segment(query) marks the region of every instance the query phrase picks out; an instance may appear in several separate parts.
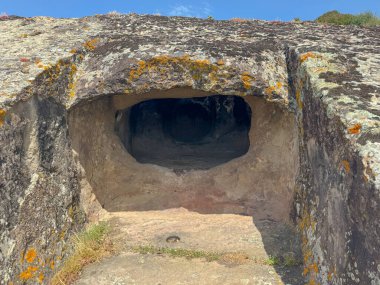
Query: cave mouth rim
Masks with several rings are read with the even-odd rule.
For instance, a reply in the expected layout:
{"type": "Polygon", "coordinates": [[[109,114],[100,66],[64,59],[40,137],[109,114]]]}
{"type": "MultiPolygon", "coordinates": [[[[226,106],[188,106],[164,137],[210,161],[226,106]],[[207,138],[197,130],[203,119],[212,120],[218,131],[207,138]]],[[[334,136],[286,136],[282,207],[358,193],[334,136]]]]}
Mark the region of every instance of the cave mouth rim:
{"type": "MultiPolygon", "coordinates": [[[[252,109],[249,103],[242,96],[234,95],[213,94],[207,95],[201,92],[201,96],[175,96],[159,98],[155,97],[154,94],[124,108],[115,108],[115,124],[114,129],[122,144],[129,155],[135,159],[137,163],[167,168],[179,175],[187,171],[206,170],[225,164],[233,160],[241,157],[248,153],[251,146],[250,136],[252,115],[252,109]],[[160,147],[167,142],[168,135],[171,139],[171,146],[188,151],[183,153],[182,160],[172,158],[173,162],[169,163],[165,157],[162,162],[155,159],[140,158],[141,150],[136,151],[135,137],[137,132],[143,133],[133,124],[138,124],[138,120],[133,119],[134,114],[133,110],[149,104],[165,105],[167,102],[169,106],[157,112],[169,112],[171,116],[162,116],[160,120],[167,125],[168,121],[170,125],[162,128],[164,135],[160,147]],[[195,107],[198,118],[198,123],[206,123],[201,131],[195,132],[195,139],[189,137],[178,135],[178,126],[182,127],[187,125],[174,119],[174,127],[172,121],[173,117],[173,110],[180,112],[179,117],[182,118],[188,116],[195,107]],[[191,159],[194,153],[191,153],[191,149],[195,150],[198,146],[200,148],[204,147],[203,155],[208,146],[211,154],[207,157],[205,155],[197,157],[200,160],[191,165],[191,159]],[[117,121],[127,121],[128,127],[128,132],[133,133],[127,141],[120,132],[117,121]],[[228,119],[231,129],[227,131],[219,127],[223,125],[223,117],[228,119]],[[225,158],[222,151],[217,152],[217,148],[224,144],[225,158]],[[230,138],[231,146],[228,150],[226,146],[230,138]],[[241,134],[240,143],[238,138],[233,137],[241,134]],[[215,149],[210,148],[214,142],[216,147],[215,149]],[[220,110],[225,111],[223,116],[220,110]],[[123,120],[119,118],[124,116],[123,120]],[[218,132],[218,128],[222,130],[218,132]],[[127,112],[127,119],[125,118],[127,112]]],[[[180,128],[180,133],[189,129],[189,128],[180,128]]],[[[188,121],[187,127],[191,125],[188,121]]]]}

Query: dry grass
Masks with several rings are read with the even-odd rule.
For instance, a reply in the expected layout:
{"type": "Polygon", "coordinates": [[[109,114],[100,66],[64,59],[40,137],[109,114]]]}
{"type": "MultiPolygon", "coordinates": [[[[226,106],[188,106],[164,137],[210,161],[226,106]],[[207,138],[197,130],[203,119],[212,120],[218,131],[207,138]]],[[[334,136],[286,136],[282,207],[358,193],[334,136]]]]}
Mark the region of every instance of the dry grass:
{"type": "Polygon", "coordinates": [[[103,222],[90,226],[87,230],[73,237],[73,247],[74,249],[72,255],[68,257],[59,271],[54,276],[50,284],[53,285],[65,285],[72,284],[78,277],[84,266],[94,262],[98,261],[104,257],[110,255],[113,251],[113,246],[108,238],[109,228],[108,224],[103,222]]]}
{"type": "Polygon", "coordinates": [[[240,265],[248,263],[250,260],[250,259],[248,255],[243,253],[226,253],[221,256],[219,261],[224,264],[229,265],[240,265]]]}

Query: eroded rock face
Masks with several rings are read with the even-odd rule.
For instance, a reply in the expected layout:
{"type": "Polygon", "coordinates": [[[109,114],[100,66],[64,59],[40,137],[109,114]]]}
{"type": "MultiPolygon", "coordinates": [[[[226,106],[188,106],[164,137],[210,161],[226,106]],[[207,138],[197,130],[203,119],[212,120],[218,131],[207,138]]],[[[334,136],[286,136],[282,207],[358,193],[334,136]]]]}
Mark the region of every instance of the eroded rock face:
{"type": "MultiPolygon", "coordinates": [[[[380,280],[379,264],[380,232],[380,112],[380,47],[379,28],[331,27],[307,23],[284,23],[255,21],[239,23],[186,18],[128,15],[112,15],[72,19],[32,18],[11,19],[0,22],[2,65],[0,76],[0,273],[2,283],[45,282],[66,255],[65,244],[75,226],[83,223],[79,198],[81,189],[88,181],[80,161],[73,153],[73,143],[69,135],[68,113],[74,114],[76,108],[103,96],[130,96],[136,103],[151,98],[149,91],[189,87],[189,97],[214,94],[262,97],[262,104],[271,104],[295,120],[299,158],[293,171],[298,184],[289,190],[294,196],[293,217],[303,235],[305,273],[309,279],[324,284],[378,284],[380,280]]],[[[268,121],[276,116],[268,112],[268,121]]],[[[86,149],[86,143],[78,141],[82,148],[86,149]]],[[[115,102],[118,111],[124,109],[115,102]]]]}
{"type": "MultiPolygon", "coordinates": [[[[200,213],[239,214],[252,216],[256,219],[267,219],[289,222],[298,166],[298,138],[294,115],[273,104],[253,96],[245,97],[242,103],[251,110],[252,115],[249,119],[250,129],[242,133],[234,128],[221,137],[216,131],[224,132],[230,120],[207,134],[211,143],[198,138],[198,144],[181,142],[177,147],[171,138],[165,139],[160,128],[161,118],[156,116],[154,111],[148,113],[139,111],[140,115],[148,119],[140,118],[140,123],[146,124],[144,133],[146,137],[138,139],[128,152],[125,143],[126,138],[120,140],[120,134],[115,129],[115,114],[131,105],[140,95],[132,95],[126,96],[109,96],[72,108],[69,113],[69,131],[73,149],[77,154],[93,192],[104,208],[109,212],[124,211],[141,211],[160,210],[183,207],[200,213]],[[227,152],[234,155],[240,150],[240,143],[246,144],[248,139],[250,145],[244,154],[224,161],[227,152]],[[152,159],[141,163],[132,156],[133,151],[143,152],[145,159],[152,159]],[[230,141],[230,135],[233,139],[242,134],[243,138],[230,141]]],[[[144,97],[154,97],[163,102],[174,95],[180,99],[192,93],[187,89],[172,89],[168,91],[146,93],[144,97]]],[[[201,92],[200,99],[204,98],[205,93],[201,92]]],[[[127,129],[130,134],[135,132],[127,129]]]]}

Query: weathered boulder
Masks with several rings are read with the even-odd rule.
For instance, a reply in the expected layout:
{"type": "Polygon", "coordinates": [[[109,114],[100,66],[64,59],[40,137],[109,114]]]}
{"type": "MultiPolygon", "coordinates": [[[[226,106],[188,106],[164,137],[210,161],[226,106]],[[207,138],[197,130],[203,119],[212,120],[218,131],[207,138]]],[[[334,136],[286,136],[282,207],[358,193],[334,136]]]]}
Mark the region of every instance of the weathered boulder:
{"type": "Polygon", "coordinates": [[[0,69],[0,269],[1,283],[45,282],[66,255],[66,243],[71,233],[82,226],[85,218],[80,205],[81,186],[85,175],[72,151],[72,143],[69,135],[68,114],[76,107],[105,96],[142,96],[149,91],[186,88],[222,95],[257,96],[294,116],[298,131],[299,159],[296,184],[294,188],[293,217],[303,235],[304,272],[309,280],[322,284],[380,284],[380,67],[380,28],[323,26],[313,23],[288,23],[257,21],[232,22],[173,17],[132,15],[104,15],[78,19],[28,18],[12,18],[0,20],[0,32],[2,65],[0,69]]]}

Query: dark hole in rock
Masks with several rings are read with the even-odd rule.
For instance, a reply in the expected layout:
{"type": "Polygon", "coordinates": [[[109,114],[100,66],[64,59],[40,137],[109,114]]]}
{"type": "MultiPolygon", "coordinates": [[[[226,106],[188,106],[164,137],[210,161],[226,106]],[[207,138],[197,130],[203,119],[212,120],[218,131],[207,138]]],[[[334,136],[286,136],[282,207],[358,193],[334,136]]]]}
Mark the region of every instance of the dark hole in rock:
{"type": "Polygon", "coordinates": [[[180,237],[179,237],[175,235],[171,236],[170,236],[166,238],[166,242],[171,243],[175,243],[180,241],[180,237]]]}
{"type": "Polygon", "coordinates": [[[248,104],[240,97],[215,95],[206,97],[167,99],[156,99],[148,100],[116,113],[116,131],[128,152],[139,162],[154,164],[174,169],[208,169],[227,162],[247,153],[250,145],[249,136],[251,121],[251,110],[248,104]]]}

